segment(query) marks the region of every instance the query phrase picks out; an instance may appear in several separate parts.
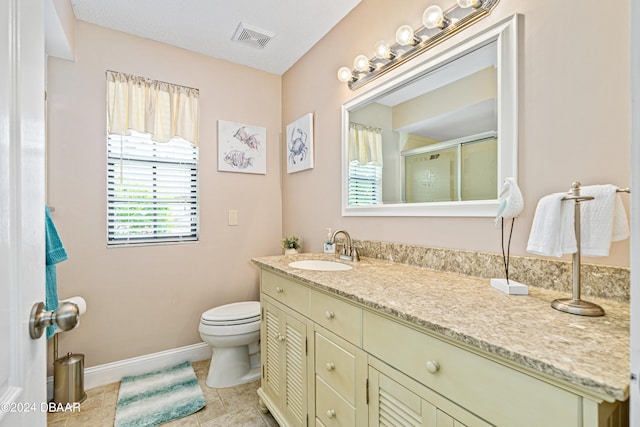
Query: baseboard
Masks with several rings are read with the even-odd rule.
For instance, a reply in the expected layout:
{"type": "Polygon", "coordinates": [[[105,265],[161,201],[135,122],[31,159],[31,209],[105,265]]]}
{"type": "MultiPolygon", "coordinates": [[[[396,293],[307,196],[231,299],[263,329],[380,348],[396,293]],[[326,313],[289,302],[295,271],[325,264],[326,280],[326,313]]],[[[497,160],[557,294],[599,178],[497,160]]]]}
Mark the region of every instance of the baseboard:
{"type": "MultiPolygon", "coordinates": [[[[175,363],[179,363],[186,360],[193,362],[211,358],[211,348],[207,343],[201,343],[150,354],[92,367],[85,369],[84,376],[84,387],[86,391],[96,387],[120,381],[123,376],[140,374],[169,366],[175,363]]],[[[50,399],[53,397],[53,376],[47,377],[47,394],[50,399]]]]}

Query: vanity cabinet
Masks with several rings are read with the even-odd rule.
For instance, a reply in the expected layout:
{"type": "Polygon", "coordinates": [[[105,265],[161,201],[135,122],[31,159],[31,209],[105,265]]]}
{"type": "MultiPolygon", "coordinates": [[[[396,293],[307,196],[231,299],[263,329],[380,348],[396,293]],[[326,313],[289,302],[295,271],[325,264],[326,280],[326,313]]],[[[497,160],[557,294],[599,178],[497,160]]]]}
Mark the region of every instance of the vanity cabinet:
{"type": "Polygon", "coordinates": [[[582,403],[580,396],[500,364],[467,350],[447,343],[422,331],[370,312],[365,312],[363,326],[363,346],[365,350],[450,400],[495,425],[508,426],[580,426],[582,403]],[[399,346],[403,351],[396,351],[399,346]]]}
{"type": "Polygon", "coordinates": [[[385,425],[453,427],[520,426],[598,427],[602,426],[621,427],[628,425],[625,402],[607,403],[579,388],[469,346],[367,306],[264,269],[261,273],[262,326],[261,331],[262,364],[262,385],[258,392],[265,411],[269,409],[281,426],[374,426],[385,425]]]}
{"type": "Polygon", "coordinates": [[[309,289],[289,280],[284,280],[275,274],[263,273],[261,281],[261,328],[262,386],[258,393],[262,403],[268,407],[281,425],[294,426],[306,426],[308,410],[308,383],[309,361],[307,356],[308,346],[308,320],[301,314],[309,310],[309,289]]]}
{"type": "Polygon", "coordinates": [[[262,304],[261,352],[263,358],[261,398],[264,403],[278,413],[279,421],[286,425],[295,426],[307,426],[307,371],[307,329],[306,320],[296,313],[281,306],[268,297],[263,297],[262,304]]]}
{"type": "Polygon", "coordinates": [[[369,405],[369,423],[373,426],[412,426],[419,427],[423,426],[442,427],[465,427],[478,426],[487,427],[491,425],[444,398],[430,389],[374,358],[370,358],[368,375],[370,400],[369,405]]]}

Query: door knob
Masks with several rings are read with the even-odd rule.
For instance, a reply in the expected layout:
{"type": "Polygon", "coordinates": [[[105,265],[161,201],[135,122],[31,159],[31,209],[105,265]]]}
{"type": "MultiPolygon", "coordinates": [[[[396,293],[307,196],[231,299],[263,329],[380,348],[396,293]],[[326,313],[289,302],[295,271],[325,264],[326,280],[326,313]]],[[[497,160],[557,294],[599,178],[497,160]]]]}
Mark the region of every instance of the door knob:
{"type": "Polygon", "coordinates": [[[57,310],[53,311],[46,311],[44,302],[40,302],[33,305],[31,312],[29,322],[29,328],[31,339],[37,339],[41,337],[45,328],[57,324],[61,330],[66,331],[73,329],[78,324],[79,318],[79,309],[77,305],[71,302],[64,302],[60,304],[57,310]]]}

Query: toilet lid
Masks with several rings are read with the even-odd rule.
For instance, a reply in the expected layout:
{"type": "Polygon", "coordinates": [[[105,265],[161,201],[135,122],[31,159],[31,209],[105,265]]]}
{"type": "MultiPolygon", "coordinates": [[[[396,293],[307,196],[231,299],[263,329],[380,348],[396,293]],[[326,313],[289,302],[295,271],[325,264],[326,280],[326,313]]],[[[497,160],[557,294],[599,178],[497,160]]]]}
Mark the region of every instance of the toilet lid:
{"type": "Polygon", "coordinates": [[[260,303],[257,301],[246,301],[219,306],[209,310],[202,314],[202,320],[208,323],[224,323],[228,324],[233,323],[249,323],[247,322],[258,320],[260,316],[260,303]]]}

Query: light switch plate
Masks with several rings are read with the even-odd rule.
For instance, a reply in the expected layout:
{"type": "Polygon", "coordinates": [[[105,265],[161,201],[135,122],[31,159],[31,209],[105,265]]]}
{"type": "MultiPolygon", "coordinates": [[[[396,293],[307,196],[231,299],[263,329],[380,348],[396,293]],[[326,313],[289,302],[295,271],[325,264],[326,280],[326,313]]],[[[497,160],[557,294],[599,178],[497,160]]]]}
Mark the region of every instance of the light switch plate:
{"type": "Polygon", "coordinates": [[[228,225],[231,226],[237,226],[238,224],[238,211],[236,210],[229,210],[228,213],[228,225]]]}

